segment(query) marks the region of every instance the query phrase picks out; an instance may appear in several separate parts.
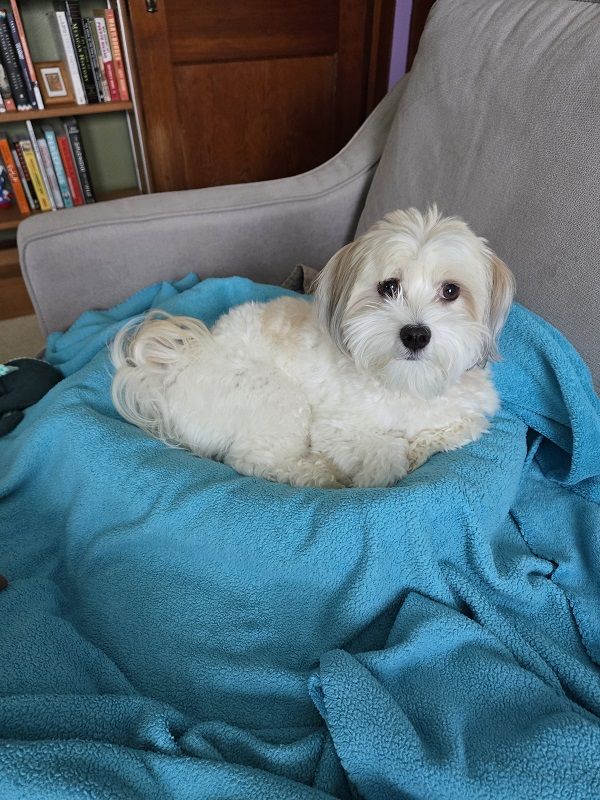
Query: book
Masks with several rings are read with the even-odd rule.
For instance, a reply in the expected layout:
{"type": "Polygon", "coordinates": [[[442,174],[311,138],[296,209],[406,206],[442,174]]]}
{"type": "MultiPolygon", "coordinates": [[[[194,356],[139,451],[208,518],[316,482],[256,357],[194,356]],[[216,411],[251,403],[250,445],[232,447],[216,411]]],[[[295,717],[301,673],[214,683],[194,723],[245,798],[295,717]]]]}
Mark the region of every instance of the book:
{"type": "Polygon", "coordinates": [[[101,60],[96,51],[96,47],[92,30],[96,30],[93,21],[86,17],[82,19],[84,35],[90,59],[93,78],[99,102],[104,102],[104,95],[100,65],[101,60]]]}
{"type": "Polygon", "coordinates": [[[12,95],[18,111],[31,110],[32,106],[28,98],[24,82],[21,73],[18,59],[11,36],[8,23],[6,10],[0,8],[0,54],[4,67],[12,95]]]}
{"type": "Polygon", "coordinates": [[[64,205],[64,207],[69,208],[73,206],[73,202],[71,196],[66,175],[58,146],[56,134],[52,126],[48,124],[43,124],[42,128],[47,144],[61,194],[64,205]]]}
{"type": "Polygon", "coordinates": [[[6,10],[6,17],[10,33],[14,48],[18,61],[21,75],[24,85],[29,104],[33,110],[37,108],[37,102],[33,87],[28,70],[23,45],[13,12],[10,10],[6,10]]]}
{"type": "Polygon", "coordinates": [[[46,173],[44,164],[38,144],[37,136],[30,120],[26,120],[25,122],[28,134],[39,169],[42,181],[52,210],[56,210],[56,206],[50,183],[49,177],[46,173]]]}
{"type": "Polygon", "coordinates": [[[85,201],[79,180],[77,170],[68,138],[66,134],[58,134],[57,141],[67,180],[70,193],[74,206],[84,205],[85,201]]]}
{"type": "Polygon", "coordinates": [[[10,140],[7,134],[3,132],[0,135],[0,156],[6,167],[10,181],[14,197],[21,214],[25,216],[30,214],[30,207],[13,157],[10,140]]]}
{"type": "Polygon", "coordinates": [[[69,25],[72,40],[77,60],[80,75],[88,103],[98,103],[98,97],[94,80],[89,52],[86,43],[79,0],[64,0],[66,18],[69,25]]]}
{"type": "Polygon", "coordinates": [[[91,183],[90,174],[85,154],[77,121],[74,117],[64,119],[64,128],[70,144],[84,199],[86,203],[94,203],[95,199],[91,183]]]}
{"type": "Polygon", "coordinates": [[[116,101],[120,101],[120,96],[110,43],[105,19],[102,11],[98,12],[94,12],[94,18],[102,60],[103,62],[111,100],[116,101]]]}
{"type": "Polygon", "coordinates": [[[13,146],[12,151],[13,160],[21,181],[22,186],[28,202],[30,210],[39,210],[39,205],[36,197],[35,199],[32,193],[32,187],[30,179],[28,180],[24,172],[16,151],[16,146],[13,146]]]}
{"type": "Polygon", "coordinates": [[[52,210],[52,205],[49,198],[35,154],[31,141],[27,139],[20,139],[19,144],[32,181],[35,193],[41,210],[46,211],[52,210]]]}
{"type": "Polygon", "coordinates": [[[40,211],[40,205],[36,195],[32,179],[27,166],[22,149],[18,140],[13,142],[13,157],[23,184],[23,187],[25,191],[32,210],[40,211]]]}
{"type": "Polygon", "coordinates": [[[0,94],[6,111],[11,112],[16,111],[16,106],[12,94],[4,66],[0,59],[0,94]]]}
{"type": "Polygon", "coordinates": [[[53,163],[45,136],[37,137],[37,144],[41,159],[41,163],[51,191],[54,207],[58,209],[65,207],[62,195],[54,169],[53,163]]]}
{"type": "Polygon", "coordinates": [[[37,198],[35,201],[32,195],[30,185],[26,178],[16,151],[16,147],[13,145],[12,152],[13,160],[21,181],[22,186],[28,202],[30,210],[37,210],[38,207],[37,202],[37,198]]]}
{"type": "MultiPolygon", "coordinates": [[[[103,102],[110,102],[112,99],[109,85],[106,74],[106,70],[97,28],[96,20],[93,16],[89,18],[87,18],[89,26],[90,33],[93,39],[102,88],[103,102]]],[[[109,52],[110,54],[110,48],[108,45],[109,52]]],[[[115,80],[115,87],[116,85],[116,78],[115,80]]]]}
{"type": "Polygon", "coordinates": [[[76,104],[80,105],[87,104],[87,98],[79,72],[78,64],[65,12],[61,11],[55,11],[55,16],[58,33],[69,73],[75,96],[76,104]]]}
{"type": "Polygon", "coordinates": [[[125,70],[118,33],[114,9],[104,9],[104,15],[111,49],[112,53],[120,99],[124,102],[130,100],[125,70]]]}
{"type": "Polygon", "coordinates": [[[0,208],[10,207],[13,203],[13,195],[8,172],[4,164],[0,160],[0,208]]]}
{"type": "Polygon", "coordinates": [[[17,0],[10,0],[13,17],[21,40],[22,45],[28,72],[37,106],[38,109],[43,110],[45,106],[44,105],[36,73],[30,53],[28,43],[18,5],[17,0]]]}

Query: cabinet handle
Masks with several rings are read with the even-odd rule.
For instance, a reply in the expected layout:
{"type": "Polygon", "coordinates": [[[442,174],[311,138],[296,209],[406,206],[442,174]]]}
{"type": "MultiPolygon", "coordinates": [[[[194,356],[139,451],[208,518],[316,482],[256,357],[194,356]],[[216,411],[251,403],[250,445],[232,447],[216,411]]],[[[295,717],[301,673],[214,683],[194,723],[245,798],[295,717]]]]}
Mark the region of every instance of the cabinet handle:
{"type": "Polygon", "coordinates": [[[146,9],[148,13],[153,13],[157,11],[157,4],[156,0],[145,0],[146,4],[146,9]]]}

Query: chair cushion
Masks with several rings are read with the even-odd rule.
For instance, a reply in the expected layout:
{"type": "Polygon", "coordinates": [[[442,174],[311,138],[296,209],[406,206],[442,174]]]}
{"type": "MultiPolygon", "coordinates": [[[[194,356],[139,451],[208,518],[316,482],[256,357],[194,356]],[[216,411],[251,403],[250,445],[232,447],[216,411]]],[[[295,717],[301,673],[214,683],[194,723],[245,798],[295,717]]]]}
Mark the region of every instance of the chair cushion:
{"type": "Polygon", "coordinates": [[[597,136],[600,125],[598,90],[600,83],[600,4],[575,0],[439,0],[433,7],[358,228],[359,233],[389,210],[413,206],[423,208],[435,201],[445,213],[462,216],[512,268],[517,280],[517,299],[560,329],[580,351],[593,371],[597,390],[600,385],[600,155],[597,136]]]}

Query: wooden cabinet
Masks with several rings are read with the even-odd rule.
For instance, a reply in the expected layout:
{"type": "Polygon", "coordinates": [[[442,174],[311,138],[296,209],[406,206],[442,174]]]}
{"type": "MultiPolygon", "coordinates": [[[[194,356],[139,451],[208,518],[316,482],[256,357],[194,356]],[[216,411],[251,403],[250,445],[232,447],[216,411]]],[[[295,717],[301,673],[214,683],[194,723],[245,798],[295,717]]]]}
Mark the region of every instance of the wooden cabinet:
{"type": "Polygon", "coordinates": [[[163,191],[282,177],[310,169],[326,160],[345,144],[386,91],[395,3],[391,0],[227,0],[128,0],[133,46],[135,51],[153,190],[163,191]]]}

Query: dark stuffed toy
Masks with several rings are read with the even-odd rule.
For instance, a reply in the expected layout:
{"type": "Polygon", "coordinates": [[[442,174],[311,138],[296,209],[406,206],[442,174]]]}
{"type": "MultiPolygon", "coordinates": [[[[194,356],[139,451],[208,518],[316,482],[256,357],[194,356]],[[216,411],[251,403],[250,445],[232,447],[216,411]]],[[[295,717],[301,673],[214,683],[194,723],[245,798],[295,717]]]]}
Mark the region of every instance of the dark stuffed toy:
{"type": "Polygon", "coordinates": [[[0,436],[5,435],[14,429],[24,416],[23,410],[34,404],[40,399],[63,378],[62,373],[56,368],[41,360],[29,358],[18,358],[0,365],[0,436]]]}

